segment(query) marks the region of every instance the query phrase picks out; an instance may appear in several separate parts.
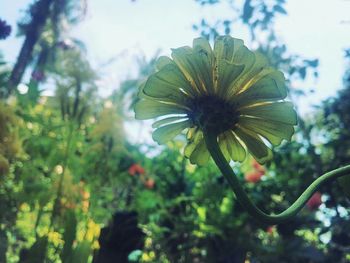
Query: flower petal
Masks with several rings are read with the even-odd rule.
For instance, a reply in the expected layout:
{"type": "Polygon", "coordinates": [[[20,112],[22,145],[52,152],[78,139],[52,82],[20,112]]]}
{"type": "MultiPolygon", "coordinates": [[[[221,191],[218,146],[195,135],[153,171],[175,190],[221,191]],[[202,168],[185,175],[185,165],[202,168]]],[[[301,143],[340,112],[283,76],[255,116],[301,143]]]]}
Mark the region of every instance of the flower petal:
{"type": "MultiPolygon", "coordinates": [[[[214,51],[216,55],[218,63],[218,74],[219,78],[223,77],[224,70],[220,69],[225,60],[232,65],[240,66],[243,68],[236,77],[231,76],[231,81],[226,82],[225,85],[218,85],[221,94],[229,98],[237,93],[244,88],[245,84],[249,82],[252,78],[266,66],[267,60],[262,56],[251,51],[245,46],[242,40],[233,38],[229,36],[224,36],[217,39],[214,46],[214,51]],[[224,90],[221,89],[224,87],[224,90]]],[[[232,72],[236,75],[238,68],[232,72]]]]}
{"type": "Polygon", "coordinates": [[[279,145],[283,139],[290,140],[294,132],[294,129],[292,125],[279,122],[271,121],[267,121],[263,119],[254,118],[245,116],[241,116],[239,119],[239,124],[243,127],[264,137],[273,145],[279,145]]]}
{"type": "Polygon", "coordinates": [[[203,134],[202,131],[199,130],[198,127],[193,127],[195,128],[190,128],[187,133],[187,138],[188,142],[184,150],[184,155],[188,158],[190,158],[191,155],[194,150],[198,144],[203,138],[203,134]]]}
{"type": "Polygon", "coordinates": [[[200,78],[204,83],[206,91],[211,94],[215,93],[214,83],[213,78],[214,80],[215,66],[214,68],[215,59],[214,54],[212,50],[208,41],[204,38],[198,38],[193,40],[193,59],[196,70],[200,78]]]}
{"type": "Polygon", "coordinates": [[[219,136],[219,145],[221,150],[227,161],[233,160],[242,162],[245,159],[246,155],[246,151],[243,146],[242,146],[234,135],[232,131],[231,130],[224,133],[219,136]]]}
{"type": "Polygon", "coordinates": [[[231,157],[231,154],[228,149],[228,139],[226,137],[225,133],[221,134],[218,138],[218,143],[221,151],[227,161],[230,161],[231,157]]]}
{"type": "Polygon", "coordinates": [[[292,125],[297,125],[297,116],[292,103],[283,101],[284,102],[274,102],[254,105],[249,107],[239,109],[241,115],[244,115],[256,117],[269,121],[274,121],[292,125]]]}
{"type": "Polygon", "coordinates": [[[165,66],[169,64],[173,64],[174,63],[169,57],[165,56],[160,56],[157,61],[156,63],[156,67],[159,71],[160,70],[165,66]]]}
{"type": "Polygon", "coordinates": [[[205,80],[201,78],[201,72],[207,70],[204,68],[202,63],[199,65],[194,61],[199,60],[198,56],[194,56],[192,48],[188,47],[180,47],[182,48],[173,49],[171,54],[174,61],[186,78],[191,84],[195,91],[196,90],[198,94],[206,94],[205,80]]]}
{"type": "Polygon", "coordinates": [[[205,165],[209,161],[210,157],[209,151],[208,150],[206,146],[205,140],[202,138],[196,146],[190,156],[190,161],[192,164],[205,165]]]}
{"type": "Polygon", "coordinates": [[[152,124],[153,129],[154,128],[158,128],[164,125],[166,125],[172,123],[183,121],[189,119],[185,116],[176,116],[174,117],[168,117],[157,121],[152,124]]]}
{"type": "MultiPolygon", "coordinates": [[[[266,71],[266,66],[267,68],[268,63],[267,59],[262,55],[258,53],[254,53],[250,51],[245,47],[248,50],[243,53],[243,58],[242,60],[245,66],[245,68],[240,77],[238,81],[236,81],[235,85],[231,89],[229,94],[228,92],[228,97],[230,98],[243,91],[253,84],[265,74],[270,71],[266,71]]],[[[237,61],[236,57],[234,61],[237,61]]],[[[238,58],[238,53],[237,56],[238,58]]]]}
{"type": "Polygon", "coordinates": [[[258,135],[251,132],[239,126],[235,130],[235,132],[239,138],[243,141],[246,146],[248,150],[259,163],[262,164],[264,163],[272,157],[272,153],[271,151],[266,145],[259,137],[258,135]]]}
{"type": "Polygon", "coordinates": [[[187,112],[184,108],[179,105],[175,104],[163,103],[161,102],[148,99],[147,100],[143,99],[141,99],[136,103],[134,108],[135,110],[135,118],[141,120],[146,119],[150,119],[161,116],[165,115],[174,114],[186,114],[187,112]]]}
{"type": "MultiPolygon", "coordinates": [[[[214,52],[217,60],[226,60],[230,62],[232,62],[237,51],[241,49],[244,45],[244,44],[243,40],[239,39],[233,38],[230,36],[221,36],[216,39],[214,46],[214,52]]],[[[240,62],[242,61],[235,61],[236,64],[245,64],[240,62]]],[[[240,55],[244,54],[242,53],[243,49],[242,49],[240,55]]],[[[238,57],[242,59],[242,56],[238,57]]],[[[248,49],[249,53],[253,53],[249,51],[248,49]]]]}
{"type": "Polygon", "coordinates": [[[190,94],[194,93],[192,88],[176,65],[172,64],[167,64],[159,71],[149,77],[144,86],[143,91],[146,95],[155,98],[169,101],[173,102],[184,103],[185,98],[190,94]]]}
{"type": "Polygon", "coordinates": [[[229,154],[230,152],[231,159],[237,161],[241,162],[245,160],[246,156],[246,150],[238,140],[232,131],[229,131],[224,134],[226,134],[227,142],[227,147],[229,154]]]}
{"type": "Polygon", "coordinates": [[[234,85],[238,78],[244,70],[245,65],[239,65],[233,64],[225,60],[220,60],[218,63],[218,81],[217,85],[218,89],[217,93],[221,96],[223,97],[227,97],[227,93],[234,85]]]}
{"type": "Polygon", "coordinates": [[[153,139],[159,143],[159,144],[163,144],[172,139],[177,135],[179,134],[185,129],[191,126],[191,122],[187,120],[188,121],[174,123],[164,126],[161,127],[155,130],[152,135],[153,139]]]}
{"type": "Polygon", "coordinates": [[[199,51],[204,50],[208,53],[208,57],[211,59],[214,59],[214,55],[211,47],[207,39],[202,37],[198,38],[195,38],[193,41],[193,50],[195,51],[199,51]]]}
{"type": "Polygon", "coordinates": [[[241,107],[253,103],[259,102],[276,100],[280,100],[285,98],[287,94],[284,77],[282,73],[278,71],[273,71],[268,74],[260,79],[254,84],[240,93],[235,95],[232,99],[234,101],[241,107]]]}

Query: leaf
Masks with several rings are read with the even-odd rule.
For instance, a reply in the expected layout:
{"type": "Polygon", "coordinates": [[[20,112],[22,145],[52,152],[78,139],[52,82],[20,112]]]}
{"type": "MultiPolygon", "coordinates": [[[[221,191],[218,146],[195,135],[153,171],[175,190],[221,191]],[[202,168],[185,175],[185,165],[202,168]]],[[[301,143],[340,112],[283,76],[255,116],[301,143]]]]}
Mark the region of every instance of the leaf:
{"type": "Polygon", "coordinates": [[[206,219],[206,207],[198,207],[197,210],[198,216],[201,221],[205,221],[206,219]]]}
{"type": "Polygon", "coordinates": [[[319,64],[319,60],[317,59],[313,59],[315,60],[305,60],[306,63],[311,67],[312,67],[316,68],[319,64]]]}
{"type": "Polygon", "coordinates": [[[64,232],[63,236],[64,244],[61,254],[62,263],[63,262],[67,262],[68,258],[72,257],[73,247],[73,243],[75,239],[76,234],[77,222],[76,216],[73,210],[68,210],[65,215],[65,223],[64,232]]]}
{"type": "Polygon", "coordinates": [[[143,190],[145,191],[138,191],[135,195],[135,202],[137,209],[139,209],[141,211],[149,211],[153,209],[156,209],[162,202],[163,201],[161,197],[156,193],[152,191],[148,190],[143,190]]]}
{"type": "Polygon", "coordinates": [[[299,69],[299,73],[302,79],[305,79],[306,75],[306,67],[303,67],[299,69]]]}
{"type": "Polygon", "coordinates": [[[277,12],[281,13],[282,14],[287,15],[287,13],[285,9],[281,6],[279,5],[275,5],[274,7],[274,11],[277,12]]]}
{"type": "Polygon", "coordinates": [[[248,23],[249,19],[252,17],[253,11],[254,10],[252,6],[251,5],[251,0],[246,0],[243,7],[243,12],[242,19],[244,23],[248,23]]]}
{"type": "Polygon", "coordinates": [[[84,240],[77,245],[73,252],[71,259],[66,263],[87,263],[91,252],[91,244],[89,241],[85,240],[84,240]]]}
{"type": "Polygon", "coordinates": [[[348,198],[350,198],[350,175],[348,175],[343,177],[342,177],[338,179],[338,181],[340,184],[342,188],[344,193],[345,193],[348,198]]]}

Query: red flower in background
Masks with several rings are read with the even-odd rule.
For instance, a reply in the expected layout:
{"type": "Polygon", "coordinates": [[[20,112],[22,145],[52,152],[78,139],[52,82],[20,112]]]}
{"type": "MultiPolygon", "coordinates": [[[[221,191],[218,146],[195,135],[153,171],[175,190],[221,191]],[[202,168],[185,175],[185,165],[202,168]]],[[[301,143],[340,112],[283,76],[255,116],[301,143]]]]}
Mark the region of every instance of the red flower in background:
{"type": "Polygon", "coordinates": [[[256,183],[260,181],[262,176],[264,175],[264,174],[258,171],[251,171],[253,172],[249,172],[245,174],[245,179],[247,182],[256,183]]]}
{"type": "Polygon", "coordinates": [[[265,168],[261,165],[254,159],[253,158],[252,164],[253,168],[257,171],[263,173],[261,174],[265,174],[265,168]]]}
{"type": "Polygon", "coordinates": [[[275,227],[276,226],[269,226],[268,228],[267,226],[266,233],[267,233],[271,235],[272,234],[273,234],[275,227]]]}
{"type": "Polygon", "coordinates": [[[322,204],[322,199],[321,201],[322,194],[319,192],[315,192],[311,198],[307,201],[306,205],[307,207],[310,211],[318,209],[321,204],[322,204]]]}
{"type": "Polygon", "coordinates": [[[155,183],[154,179],[151,178],[147,179],[144,183],[145,187],[149,189],[153,189],[155,184],[155,183]]]}
{"type": "Polygon", "coordinates": [[[253,159],[252,165],[254,170],[245,174],[245,179],[247,182],[256,183],[260,181],[262,176],[265,174],[265,168],[257,162],[254,160],[253,159]]]}
{"type": "Polygon", "coordinates": [[[138,164],[133,164],[129,167],[128,172],[131,176],[132,176],[144,174],[145,172],[144,168],[138,164]]]}

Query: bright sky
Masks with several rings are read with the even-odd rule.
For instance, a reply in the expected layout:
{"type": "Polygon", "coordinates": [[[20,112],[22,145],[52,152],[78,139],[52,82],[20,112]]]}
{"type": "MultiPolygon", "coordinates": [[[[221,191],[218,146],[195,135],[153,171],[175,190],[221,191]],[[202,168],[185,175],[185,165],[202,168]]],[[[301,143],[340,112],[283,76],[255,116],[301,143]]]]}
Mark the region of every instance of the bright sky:
{"type": "MultiPolygon", "coordinates": [[[[169,54],[171,48],[191,44],[193,38],[199,35],[192,29],[192,25],[199,22],[203,17],[209,20],[230,17],[230,8],[224,5],[216,5],[212,7],[202,7],[193,0],[178,0],[174,1],[158,0],[105,0],[93,1],[89,0],[88,16],[78,27],[73,30],[72,35],[82,40],[86,43],[90,60],[102,77],[101,84],[101,94],[107,94],[123,80],[135,74],[135,64],[136,56],[142,54],[150,58],[160,49],[163,54],[169,54]],[[112,58],[116,60],[107,67],[101,67],[112,58]]],[[[291,52],[310,58],[320,58],[319,80],[309,80],[303,83],[291,83],[295,86],[305,86],[315,88],[316,94],[303,101],[303,107],[308,108],[322,99],[335,94],[336,90],[342,86],[342,75],[344,71],[344,48],[350,48],[348,36],[350,35],[350,0],[288,0],[286,9],[289,16],[279,16],[276,22],[276,30],[291,52]]],[[[2,0],[0,12],[0,17],[5,19],[15,28],[16,22],[31,1],[27,0],[2,0]]],[[[0,48],[5,54],[5,58],[11,62],[15,60],[23,40],[15,38],[15,33],[7,41],[0,41],[0,48]]],[[[245,39],[246,33],[238,28],[234,28],[232,33],[234,37],[245,39]]]]}

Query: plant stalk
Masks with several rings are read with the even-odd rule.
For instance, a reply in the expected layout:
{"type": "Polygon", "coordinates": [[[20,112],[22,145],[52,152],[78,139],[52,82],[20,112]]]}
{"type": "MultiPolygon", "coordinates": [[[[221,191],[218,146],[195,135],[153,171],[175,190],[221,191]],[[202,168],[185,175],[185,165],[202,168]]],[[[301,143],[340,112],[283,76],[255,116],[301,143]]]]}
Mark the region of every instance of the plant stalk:
{"type": "Polygon", "coordinates": [[[217,141],[217,137],[215,133],[208,132],[204,132],[204,138],[208,149],[214,161],[229,184],[235,194],[238,201],[247,211],[251,216],[264,223],[269,224],[279,224],[291,219],[303,208],[305,204],[310,198],[319,188],[321,186],[328,182],[332,181],[338,178],[346,175],[350,175],[350,164],[326,173],[319,177],[308,187],[306,189],[292,205],[284,211],[278,214],[269,215],[258,208],[250,199],[242,187],[237,177],[223,155],[217,141]]]}

